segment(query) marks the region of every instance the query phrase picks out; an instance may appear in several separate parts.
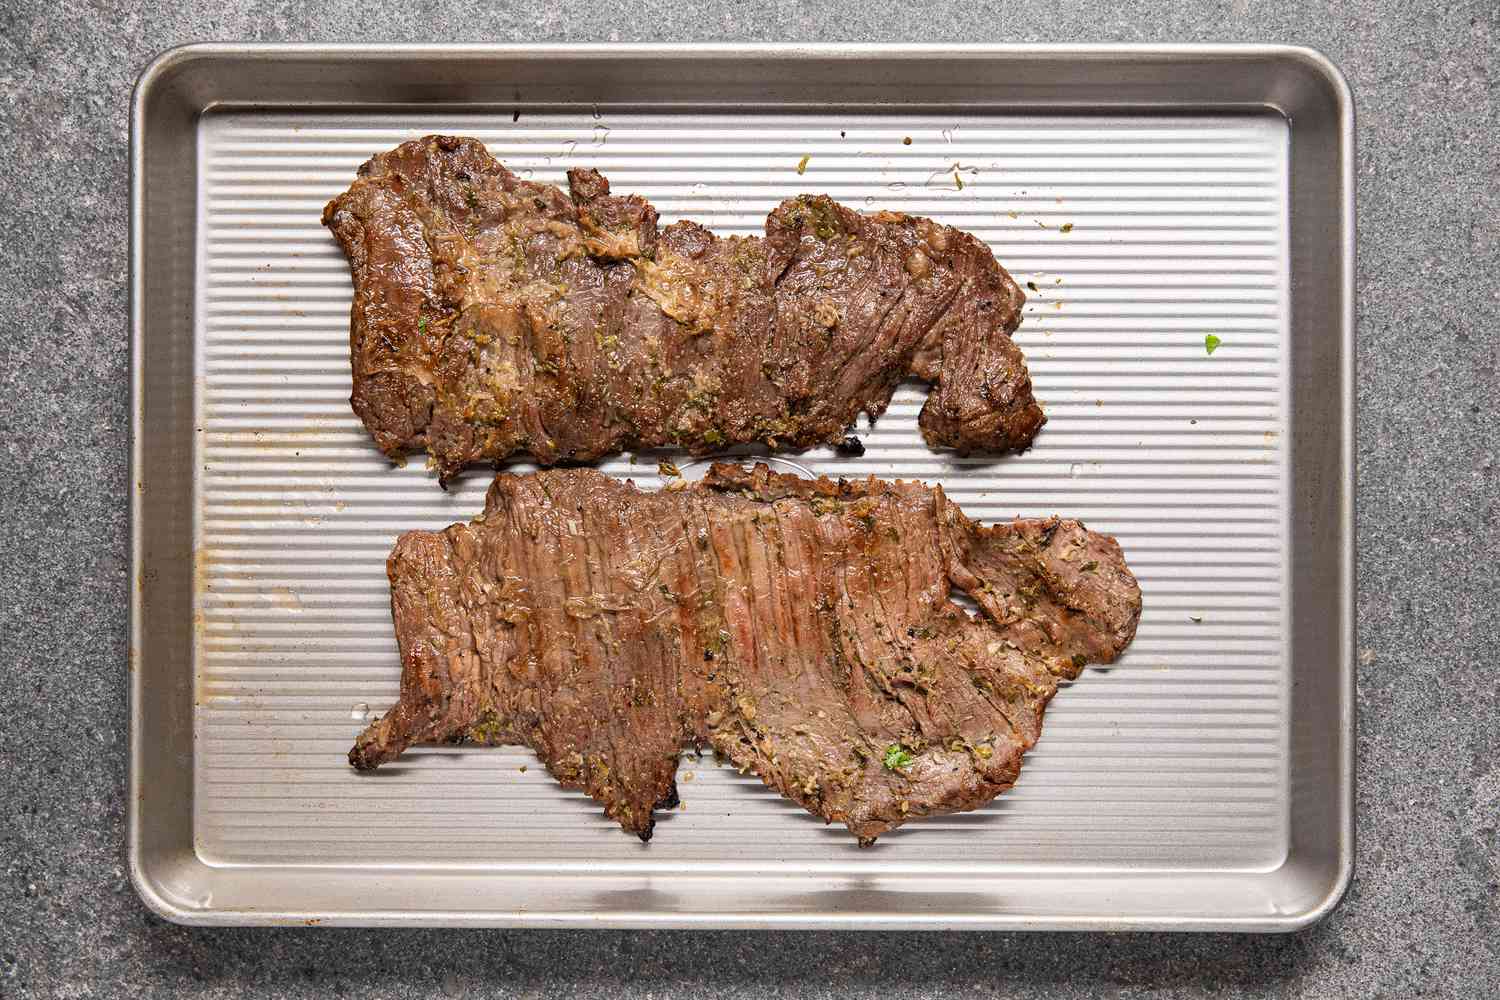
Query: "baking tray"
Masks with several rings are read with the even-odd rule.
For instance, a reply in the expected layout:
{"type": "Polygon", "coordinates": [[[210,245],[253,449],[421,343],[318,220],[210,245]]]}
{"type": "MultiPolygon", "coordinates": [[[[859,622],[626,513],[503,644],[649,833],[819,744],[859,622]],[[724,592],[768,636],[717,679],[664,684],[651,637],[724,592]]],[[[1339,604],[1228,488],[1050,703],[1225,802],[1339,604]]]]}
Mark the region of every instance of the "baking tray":
{"type": "MultiPolygon", "coordinates": [[[[151,908],[177,922],[734,927],[1293,930],[1328,912],[1349,882],[1352,851],[1352,102],[1339,73],[1317,52],[1291,47],[203,46],[171,50],[143,72],[132,107],[133,556],[129,858],[133,881],[151,908]],[[1027,455],[969,461],[927,450],[914,427],[921,389],[905,386],[856,461],[819,450],[780,459],[816,473],[917,477],[937,483],[978,519],[1062,512],[1119,537],[1143,586],[1145,610],[1135,644],[1113,669],[1092,669],[1058,695],[1016,789],[978,812],[911,823],[868,851],[737,773],[691,757],[683,763],[683,810],[664,816],[649,846],[619,832],[586,797],[561,790],[522,749],[422,748],[368,777],[343,761],[355,732],[395,700],[399,672],[382,562],[400,530],[438,527],[478,512],[486,476],[473,473],[445,495],[419,461],[394,469],[376,453],[347,407],[349,272],[317,214],[370,154],[429,131],[475,134],[521,175],[559,182],[570,165],[593,165],[673,218],[693,217],[724,233],[756,231],[775,202],[798,191],[827,192],[850,205],[927,214],[980,235],[1021,282],[1035,285],[1018,337],[1051,420],[1027,455]]],[[[625,457],[603,468],[655,485],[654,460],[625,457]]]]}

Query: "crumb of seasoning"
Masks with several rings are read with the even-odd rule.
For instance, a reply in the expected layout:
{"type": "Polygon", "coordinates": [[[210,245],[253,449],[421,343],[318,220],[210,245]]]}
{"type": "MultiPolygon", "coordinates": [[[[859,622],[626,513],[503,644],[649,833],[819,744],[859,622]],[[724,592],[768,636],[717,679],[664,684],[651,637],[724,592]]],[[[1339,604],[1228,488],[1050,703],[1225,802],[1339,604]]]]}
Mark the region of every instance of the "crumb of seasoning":
{"type": "Polygon", "coordinates": [[[1054,284],[1060,285],[1062,283],[1063,279],[1061,277],[1057,277],[1059,278],[1056,278],[1054,284]]]}
{"type": "Polygon", "coordinates": [[[1213,334],[1207,334],[1204,341],[1206,353],[1211,356],[1222,343],[1221,338],[1213,334]]]}
{"type": "Polygon", "coordinates": [[[810,159],[810,155],[804,155],[799,161],[796,168],[796,172],[800,175],[804,174],[810,159]]]}
{"type": "Polygon", "coordinates": [[[954,169],[953,174],[956,186],[956,190],[963,190],[964,184],[958,170],[954,169]]]}
{"type": "Polygon", "coordinates": [[[1072,223],[1064,223],[1059,228],[1060,232],[1065,234],[1071,232],[1074,227],[1072,223]]]}
{"type": "Polygon", "coordinates": [[[1019,217],[1018,212],[1011,210],[1007,212],[1009,218],[1014,219],[1018,219],[1019,217]]]}
{"type": "Polygon", "coordinates": [[[909,146],[912,144],[912,140],[910,136],[905,136],[902,140],[903,145],[909,146]]]}
{"type": "Polygon", "coordinates": [[[881,762],[887,769],[894,770],[910,766],[915,758],[899,744],[893,744],[886,748],[881,762]]]}
{"type": "Polygon", "coordinates": [[[840,137],[845,139],[846,135],[846,131],[842,130],[840,132],[840,137]]]}
{"type": "Polygon", "coordinates": [[[1046,224],[1039,220],[1035,220],[1037,225],[1044,230],[1050,228],[1046,224]]]}
{"type": "Polygon", "coordinates": [[[1034,281],[1028,280],[1026,283],[1026,287],[1030,290],[1034,292],[1039,292],[1039,288],[1034,281]]]}
{"type": "Polygon", "coordinates": [[[1203,623],[1203,617],[1196,615],[1189,615],[1189,619],[1195,623],[1203,623]]]}
{"type": "Polygon", "coordinates": [[[862,457],[866,450],[862,442],[857,436],[850,434],[834,447],[838,454],[849,457],[862,457]]]}
{"type": "Polygon", "coordinates": [[[520,765],[518,769],[520,773],[526,773],[528,770],[528,766],[523,764],[524,765],[520,765]]]}
{"type": "Polygon", "coordinates": [[[681,477],[682,474],[678,466],[669,461],[661,461],[658,466],[658,474],[663,476],[672,477],[681,477]]]}
{"type": "Polygon", "coordinates": [[[1190,418],[1189,422],[1191,426],[1192,425],[1196,425],[1198,423],[1197,422],[1196,418],[1190,418]]]}
{"type": "Polygon", "coordinates": [[[520,112],[518,108],[513,111],[513,117],[512,119],[513,123],[519,121],[520,117],[520,112]]]}
{"type": "Polygon", "coordinates": [[[695,777],[695,773],[691,771],[685,771],[681,776],[680,780],[684,782],[692,782],[695,777]]]}
{"type": "Polygon", "coordinates": [[[1102,407],[1104,405],[1104,401],[1101,399],[1096,399],[1096,406],[1102,407]]]}

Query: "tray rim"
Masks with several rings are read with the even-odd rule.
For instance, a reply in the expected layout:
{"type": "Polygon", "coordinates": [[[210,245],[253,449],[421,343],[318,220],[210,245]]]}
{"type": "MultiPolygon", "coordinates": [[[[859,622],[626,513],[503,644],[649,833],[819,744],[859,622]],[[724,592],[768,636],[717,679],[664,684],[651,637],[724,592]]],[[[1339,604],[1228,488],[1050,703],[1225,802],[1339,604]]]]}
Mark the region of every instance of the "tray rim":
{"type": "MultiPolygon", "coordinates": [[[[184,925],[285,925],[595,927],[898,929],[1297,931],[1321,920],[1340,904],[1352,881],[1354,868],[1356,576],[1354,530],[1357,515],[1355,489],[1355,110],[1353,93],[1337,66],[1319,50],[1301,45],[1217,43],[958,44],[942,43],[385,43],[198,42],[166,49],[141,71],[130,98],[129,312],[130,316],[130,618],[126,673],[129,746],[125,851],[130,881],[145,905],[160,917],[184,925]],[[843,912],[776,914],[768,912],[529,912],[353,911],[290,912],[186,906],[157,864],[147,863],[143,825],[145,671],[135,664],[145,645],[145,554],[141,530],[146,513],[145,349],[146,341],[145,133],[152,101],[184,67],[228,57],[342,62],[381,61],[414,56],[445,63],[466,60],[541,60],[560,55],[604,62],[625,58],[680,59],[817,61],[936,58],[1021,62],[1041,58],[1104,62],[1255,58],[1287,62],[1309,72],[1336,114],[1338,152],[1336,249],[1341,306],[1335,331],[1340,355],[1336,374],[1341,394],[1337,464],[1327,482],[1338,487],[1335,567],[1339,585],[1336,678],[1338,733],[1336,858],[1326,890],[1297,911],[1258,917],[1046,917],[1024,912],[979,914],[843,912]]],[[[206,872],[208,867],[191,846],[173,862],[206,872]]],[[[1244,105],[1188,102],[1173,107],[1233,109],[1244,105]]],[[[1256,105],[1292,119],[1291,111],[1268,99],[1256,105]]],[[[207,100],[195,109],[199,115],[221,103],[207,100]]]]}

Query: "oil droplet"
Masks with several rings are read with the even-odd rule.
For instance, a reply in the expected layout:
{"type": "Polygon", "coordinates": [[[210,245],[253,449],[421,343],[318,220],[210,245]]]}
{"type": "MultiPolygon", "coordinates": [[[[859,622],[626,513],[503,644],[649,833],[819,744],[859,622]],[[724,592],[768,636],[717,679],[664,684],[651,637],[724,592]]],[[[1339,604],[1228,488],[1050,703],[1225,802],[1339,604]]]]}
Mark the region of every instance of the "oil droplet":
{"type": "Polygon", "coordinates": [[[1070,476],[1074,478],[1081,476],[1083,470],[1082,465],[1078,463],[1075,463],[1070,466],[1070,476]]]}
{"type": "Polygon", "coordinates": [[[960,176],[958,163],[951,166],[935,171],[926,178],[925,186],[932,189],[945,190],[962,190],[963,182],[960,176]]]}
{"type": "Polygon", "coordinates": [[[533,175],[533,170],[529,169],[523,169],[520,173],[523,179],[526,178],[531,178],[533,175]]]}
{"type": "Polygon", "coordinates": [[[866,206],[870,206],[874,204],[875,200],[873,196],[868,196],[864,198],[864,203],[866,206]]]}
{"type": "Polygon", "coordinates": [[[904,182],[896,181],[888,184],[887,187],[891,190],[897,191],[904,190],[907,186],[904,182]]]}
{"type": "Polygon", "coordinates": [[[370,713],[370,706],[366,703],[361,702],[352,707],[350,715],[351,719],[358,721],[364,721],[368,720],[370,713]]]}
{"type": "Polygon", "coordinates": [[[701,191],[706,190],[707,185],[703,182],[699,182],[692,185],[692,190],[697,191],[701,191]]]}
{"type": "Polygon", "coordinates": [[[543,155],[542,160],[543,165],[550,165],[551,161],[551,157],[543,155]]]}
{"type": "Polygon", "coordinates": [[[576,148],[577,144],[576,140],[566,140],[563,144],[563,150],[561,156],[566,157],[571,156],[576,148]]]}
{"type": "Polygon", "coordinates": [[[597,146],[601,146],[605,144],[610,129],[602,125],[594,125],[592,145],[597,146]]]}
{"type": "Polygon", "coordinates": [[[592,117],[596,120],[602,119],[602,114],[597,104],[593,104],[592,107],[592,117]]]}
{"type": "Polygon", "coordinates": [[[953,140],[953,130],[944,128],[941,132],[942,137],[947,143],[951,144],[953,140]]]}

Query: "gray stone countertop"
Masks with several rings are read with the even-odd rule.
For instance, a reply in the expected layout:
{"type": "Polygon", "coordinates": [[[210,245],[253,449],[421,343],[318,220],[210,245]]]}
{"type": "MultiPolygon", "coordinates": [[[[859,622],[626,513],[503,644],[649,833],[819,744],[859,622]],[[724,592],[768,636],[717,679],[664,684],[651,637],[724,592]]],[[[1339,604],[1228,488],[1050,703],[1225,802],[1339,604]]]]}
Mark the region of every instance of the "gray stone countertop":
{"type": "Polygon", "coordinates": [[[564,0],[556,3],[207,1],[196,5],[11,0],[0,19],[0,219],[0,312],[5,354],[5,544],[0,547],[0,603],[6,621],[0,704],[0,997],[263,994],[280,997],[481,995],[856,996],[888,999],[956,994],[1027,997],[1484,997],[1500,992],[1500,684],[1500,471],[1500,369],[1500,142],[1500,6],[1493,1],[1314,3],[1059,0],[895,5],[868,2],[564,0]],[[727,40],[1292,42],[1320,47],[1349,76],[1359,107],[1359,733],[1357,878],[1343,905],[1316,928],[1288,937],[1107,935],[196,930],[165,924],[140,905],[123,872],[125,758],[128,98],[136,74],[158,50],[202,40],[654,41],[727,40]]]}

